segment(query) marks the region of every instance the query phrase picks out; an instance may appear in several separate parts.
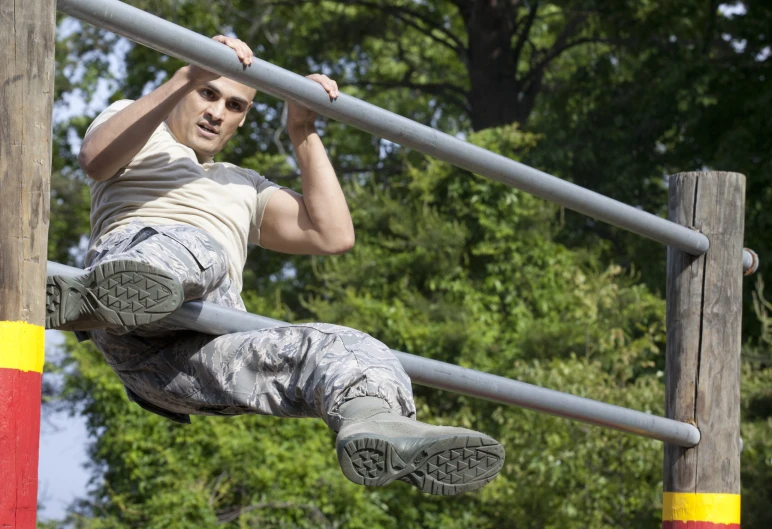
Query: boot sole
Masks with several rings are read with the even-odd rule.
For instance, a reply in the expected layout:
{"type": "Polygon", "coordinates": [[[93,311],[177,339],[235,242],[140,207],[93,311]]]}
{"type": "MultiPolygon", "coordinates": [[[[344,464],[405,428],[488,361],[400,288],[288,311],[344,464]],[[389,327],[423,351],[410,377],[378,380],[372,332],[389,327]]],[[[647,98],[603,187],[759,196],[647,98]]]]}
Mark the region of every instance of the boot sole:
{"type": "Polygon", "coordinates": [[[177,309],[184,300],[183,289],[178,280],[165,271],[139,262],[120,260],[97,265],[92,271],[78,277],[48,276],[46,287],[46,328],[75,331],[117,326],[121,327],[142,325],[158,321],[177,309]]]}
{"type": "Polygon", "coordinates": [[[492,480],[502,468],[504,461],[504,448],[492,438],[482,435],[446,435],[427,438],[424,444],[415,449],[414,439],[404,439],[360,434],[341,441],[338,451],[340,465],[345,476],[354,483],[367,486],[382,486],[397,480],[406,482],[429,494],[442,495],[455,495],[478,489],[492,480]],[[396,447],[401,444],[414,446],[410,454],[401,454],[396,447]]]}

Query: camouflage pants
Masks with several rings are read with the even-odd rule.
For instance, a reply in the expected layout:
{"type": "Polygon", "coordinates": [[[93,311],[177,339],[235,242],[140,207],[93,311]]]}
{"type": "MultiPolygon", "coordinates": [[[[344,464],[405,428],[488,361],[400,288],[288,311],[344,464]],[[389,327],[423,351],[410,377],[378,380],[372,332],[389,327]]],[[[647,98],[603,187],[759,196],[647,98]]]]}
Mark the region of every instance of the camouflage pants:
{"type": "MultiPolygon", "coordinates": [[[[415,417],[410,380],[399,362],[385,345],[366,334],[346,327],[320,323],[302,324],[217,336],[172,327],[161,322],[134,328],[89,331],[90,337],[124,384],[130,398],[144,408],[179,422],[189,422],[188,414],[221,415],[262,414],[286,417],[320,417],[336,432],[341,424],[337,409],[345,401],[358,396],[377,396],[405,416],[415,417]]],[[[242,310],[245,306],[227,275],[227,264],[224,249],[204,231],[187,225],[153,226],[135,221],[127,227],[110,235],[97,247],[89,265],[121,259],[140,261],[166,270],[178,277],[183,286],[186,300],[199,299],[242,310]]]]}

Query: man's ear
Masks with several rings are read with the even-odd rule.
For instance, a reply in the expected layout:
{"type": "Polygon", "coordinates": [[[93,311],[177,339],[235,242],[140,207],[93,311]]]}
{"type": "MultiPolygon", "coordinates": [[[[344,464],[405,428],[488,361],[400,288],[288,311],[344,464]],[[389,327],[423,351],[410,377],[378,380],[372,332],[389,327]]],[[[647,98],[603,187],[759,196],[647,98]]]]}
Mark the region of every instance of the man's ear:
{"type": "Polygon", "coordinates": [[[244,115],[242,119],[239,124],[239,127],[243,126],[243,123],[244,125],[248,113],[251,108],[252,108],[253,104],[254,103],[250,102],[248,108],[244,111],[244,115]]]}

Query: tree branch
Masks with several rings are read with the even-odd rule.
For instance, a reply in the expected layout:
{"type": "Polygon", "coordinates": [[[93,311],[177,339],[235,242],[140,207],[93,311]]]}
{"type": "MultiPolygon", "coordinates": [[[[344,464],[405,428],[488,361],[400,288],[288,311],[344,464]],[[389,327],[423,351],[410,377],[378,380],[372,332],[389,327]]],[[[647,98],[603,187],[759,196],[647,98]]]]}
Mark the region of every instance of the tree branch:
{"type": "Polygon", "coordinates": [[[556,39],[553,48],[562,46],[575,32],[579,25],[589,16],[585,14],[579,14],[572,17],[566,24],[561,32],[556,39]]]}
{"type": "Polygon", "coordinates": [[[400,20],[405,24],[413,28],[427,36],[436,42],[452,50],[455,54],[460,56],[463,51],[451,43],[433,34],[434,28],[424,28],[415,22],[408,19],[395,10],[383,9],[386,12],[390,12],[391,15],[400,20]]]}
{"type": "Polygon", "coordinates": [[[582,38],[565,44],[561,46],[553,46],[544,57],[544,58],[531,68],[528,74],[522,81],[530,81],[539,72],[545,69],[550,62],[569,49],[583,44],[594,43],[616,43],[612,39],[590,37],[586,38],[582,38]]]}
{"type": "Polygon", "coordinates": [[[414,17],[420,20],[427,25],[437,30],[446,36],[455,44],[455,48],[463,50],[465,47],[462,40],[449,30],[442,26],[442,24],[412,9],[402,6],[385,5],[373,2],[369,2],[362,0],[341,0],[347,3],[359,3],[377,8],[399,11],[414,17]]]}
{"type": "Polygon", "coordinates": [[[526,18],[524,26],[518,37],[513,53],[514,63],[516,67],[519,63],[520,56],[525,45],[528,40],[529,35],[538,10],[539,3],[535,1],[526,18]]]}
{"type": "Polygon", "coordinates": [[[387,81],[373,81],[361,80],[348,83],[347,84],[355,86],[369,86],[380,87],[389,89],[394,88],[406,88],[420,90],[427,93],[441,95],[448,98],[451,103],[459,107],[462,111],[469,112],[470,109],[466,100],[468,96],[467,92],[460,87],[447,83],[415,83],[404,80],[391,82],[387,81]],[[448,93],[451,92],[457,94],[462,97],[456,97],[448,93]]]}
{"type": "Polygon", "coordinates": [[[448,83],[417,83],[401,81],[394,82],[384,81],[372,81],[362,80],[351,83],[353,85],[357,86],[368,85],[388,87],[401,87],[417,89],[426,91],[429,93],[441,93],[445,91],[451,91],[463,97],[467,97],[468,95],[464,89],[456,85],[448,83]]]}
{"type": "Polygon", "coordinates": [[[423,33],[437,42],[451,50],[462,58],[465,53],[466,49],[462,41],[454,34],[445,28],[439,23],[416,11],[403,6],[390,5],[386,5],[379,2],[372,2],[365,0],[338,0],[342,3],[349,5],[358,5],[375,9],[391,14],[406,24],[423,33]],[[433,34],[434,30],[438,31],[450,40],[450,42],[433,34]],[[427,27],[421,27],[417,22],[407,19],[408,16],[421,21],[427,27]]]}
{"type": "MultiPolygon", "coordinates": [[[[373,2],[366,0],[335,0],[339,3],[352,6],[361,6],[379,10],[385,13],[391,14],[398,18],[415,29],[425,34],[437,42],[449,48],[461,56],[465,53],[465,47],[460,38],[445,28],[439,23],[420,13],[415,10],[403,6],[389,5],[378,2],[373,2]],[[424,23],[428,27],[421,27],[416,21],[407,21],[406,16],[412,17],[424,23]],[[433,30],[437,30],[450,40],[449,42],[433,34],[433,30]]],[[[319,3],[319,0],[274,0],[260,3],[263,5],[282,5],[287,6],[308,3],[319,3]]]]}
{"type": "Polygon", "coordinates": [[[474,0],[450,0],[450,2],[454,5],[461,11],[468,8],[472,2],[476,1],[474,0]]]}
{"type": "Polygon", "coordinates": [[[702,54],[707,56],[711,46],[715,29],[718,10],[718,0],[711,0],[709,4],[710,13],[708,15],[708,19],[706,23],[705,35],[702,47],[702,54]]]}

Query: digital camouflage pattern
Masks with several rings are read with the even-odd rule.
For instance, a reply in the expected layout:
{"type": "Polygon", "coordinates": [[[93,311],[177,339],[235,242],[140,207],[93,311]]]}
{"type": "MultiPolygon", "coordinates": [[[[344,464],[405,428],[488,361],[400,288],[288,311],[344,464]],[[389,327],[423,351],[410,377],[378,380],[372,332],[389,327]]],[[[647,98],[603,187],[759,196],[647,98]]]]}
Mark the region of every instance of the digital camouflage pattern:
{"type": "MultiPolygon", "coordinates": [[[[90,337],[125,385],[130,398],[146,409],[180,422],[189,422],[188,414],[229,415],[253,413],[286,417],[320,417],[336,432],[340,427],[339,406],[347,400],[361,396],[379,397],[404,416],[415,417],[410,379],[388,347],[365,333],[345,327],[319,323],[295,325],[217,336],[176,328],[161,322],[132,328],[102,329],[89,332],[90,337]]],[[[225,252],[216,240],[200,229],[184,225],[151,226],[138,221],[105,237],[91,253],[90,267],[114,260],[134,260],[164,269],[177,276],[183,286],[186,300],[200,299],[245,311],[243,302],[228,276],[225,252]]]]}

